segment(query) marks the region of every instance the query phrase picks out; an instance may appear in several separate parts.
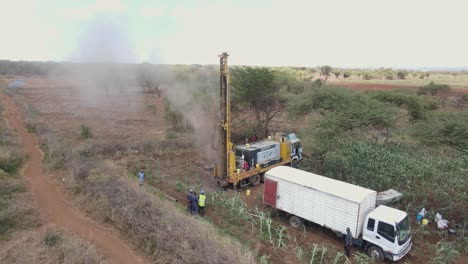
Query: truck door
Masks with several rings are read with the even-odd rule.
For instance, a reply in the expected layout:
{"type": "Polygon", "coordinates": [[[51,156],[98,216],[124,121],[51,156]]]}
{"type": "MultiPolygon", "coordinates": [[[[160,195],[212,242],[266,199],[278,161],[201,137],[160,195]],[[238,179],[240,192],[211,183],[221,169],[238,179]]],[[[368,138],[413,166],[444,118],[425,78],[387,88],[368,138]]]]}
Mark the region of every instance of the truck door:
{"type": "MultiPolygon", "coordinates": [[[[395,247],[395,236],[396,234],[394,225],[389,224],[381,221],[378,221],[375,234],[375,244],[379,245],[384,251],[393,251],[395,247]]],[[[396,252],[391,252],[394,253],[396,252]]]]}
{"type": "Polygon", "coordinates": [[[274,208],[276,208],[277,190],[277,181],[274,181],[270,179],[266,178],[264,184],[264,197],[263,195],[264,200],[264,204],[267,204],[273,207],[274,208]]]}

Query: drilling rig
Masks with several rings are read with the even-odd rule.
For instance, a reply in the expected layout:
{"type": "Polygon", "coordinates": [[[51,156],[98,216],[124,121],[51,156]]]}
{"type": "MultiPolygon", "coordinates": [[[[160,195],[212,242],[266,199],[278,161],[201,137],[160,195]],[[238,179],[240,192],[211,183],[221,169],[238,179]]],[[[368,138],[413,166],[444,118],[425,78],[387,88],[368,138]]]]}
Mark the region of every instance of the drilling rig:
{"type": "Polygon", "coordinates": [[[218,127],[214,137],[216,148],[219,157],[214,169],[214,175],[219,186],[225,187],[231,184],[235,191],[238,186],[242,188],[248,185],[256,186],[264,180],[265,172],[272,168],[282,165],[291,164],[302,159],[302,149],[300,141],[294,133],[288,134],[276,133],[267,139],[250,144],[236,145],[235,147],[231,141],[230,104],[230,89],[229,85],[230,81],[228,70],[228,53],[224,52],[219,56],[220,62],[220,118],[218,127]]]}

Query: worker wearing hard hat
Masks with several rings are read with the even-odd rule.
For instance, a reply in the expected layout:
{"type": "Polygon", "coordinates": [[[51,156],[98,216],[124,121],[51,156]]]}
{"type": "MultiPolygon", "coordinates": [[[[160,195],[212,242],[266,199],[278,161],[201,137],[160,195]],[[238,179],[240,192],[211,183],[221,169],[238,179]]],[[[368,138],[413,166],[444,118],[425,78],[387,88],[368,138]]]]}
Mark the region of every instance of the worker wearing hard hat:
{"type": "Polygon", "coordinates": [[[201,192],[199,196],[198,207],[199,205],[199,213],[202,218],[204,216],[205,208],[205,202],[206,198],[205,191],[203,190],[201,190],[201,192]]]}

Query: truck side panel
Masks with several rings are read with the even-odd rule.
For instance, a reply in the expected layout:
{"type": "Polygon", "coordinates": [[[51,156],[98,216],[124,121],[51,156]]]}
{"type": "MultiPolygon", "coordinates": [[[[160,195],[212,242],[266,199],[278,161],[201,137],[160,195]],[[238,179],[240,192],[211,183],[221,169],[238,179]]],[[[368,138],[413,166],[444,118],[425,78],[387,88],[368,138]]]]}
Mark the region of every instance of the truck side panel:
{"type": "Polygon", "coordinates": [[[324,215],[324,226],[325,226],[335,231],[345,234],[346,232],[346,228],[348,227],[354,232],[352,232],[356,239],[357,238],[355,230],[357,230],[358,222],[357,224],[359,208],[359,204],[330,194],[326,194],[325,206],[324,215]]]}

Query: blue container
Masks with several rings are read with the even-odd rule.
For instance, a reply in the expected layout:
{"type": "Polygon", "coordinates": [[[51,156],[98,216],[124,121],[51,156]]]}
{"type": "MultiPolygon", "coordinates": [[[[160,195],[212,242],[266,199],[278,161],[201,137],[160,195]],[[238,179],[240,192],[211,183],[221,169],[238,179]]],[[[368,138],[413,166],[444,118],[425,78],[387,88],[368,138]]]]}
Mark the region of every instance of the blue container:
{"type": "Polygon", "coordinates": [[[420,222],[423,218],[423,216],[419,214],[416,216],[417,221],[420,222]]]}

